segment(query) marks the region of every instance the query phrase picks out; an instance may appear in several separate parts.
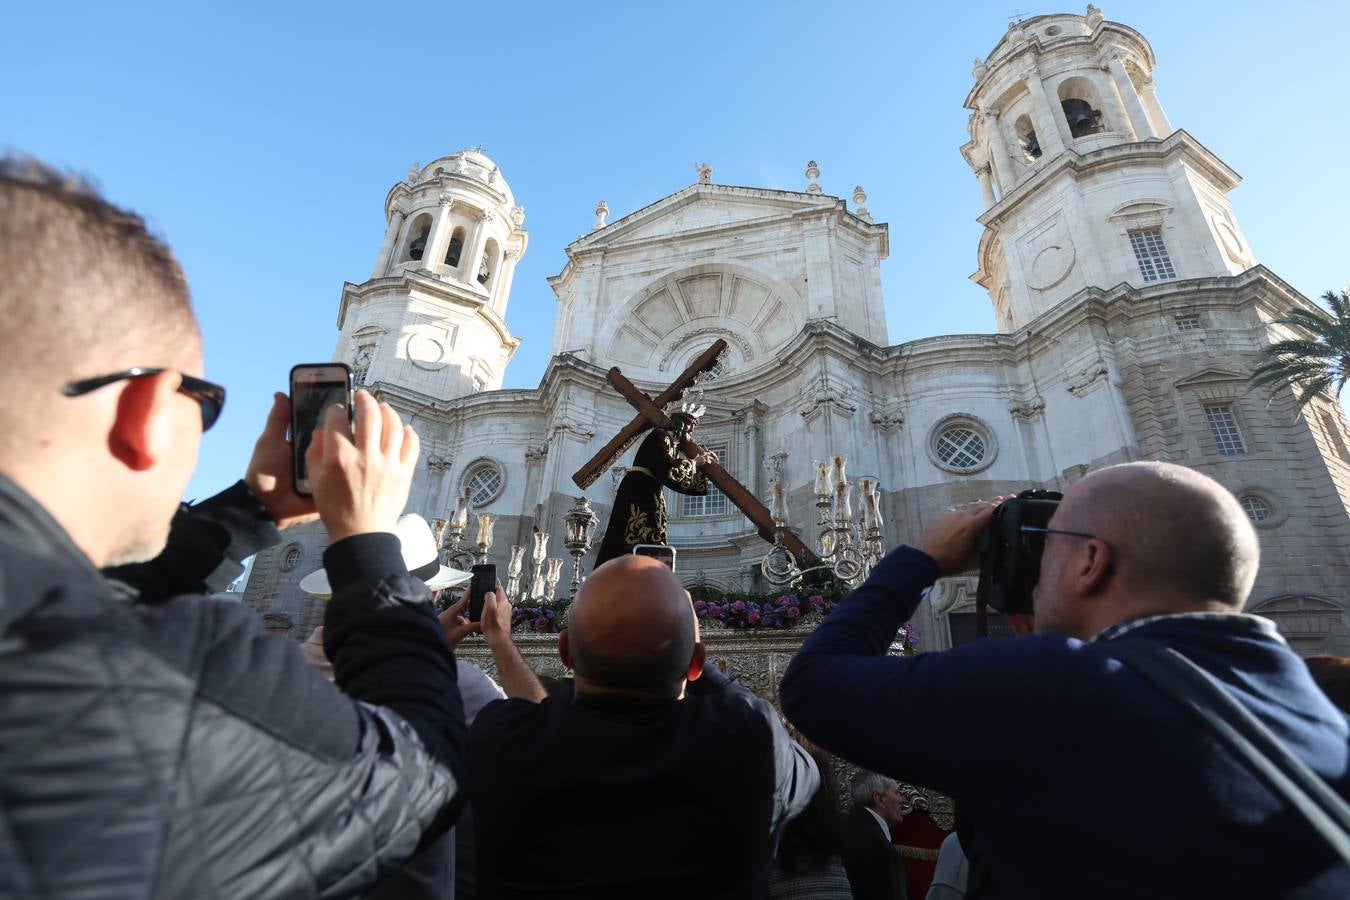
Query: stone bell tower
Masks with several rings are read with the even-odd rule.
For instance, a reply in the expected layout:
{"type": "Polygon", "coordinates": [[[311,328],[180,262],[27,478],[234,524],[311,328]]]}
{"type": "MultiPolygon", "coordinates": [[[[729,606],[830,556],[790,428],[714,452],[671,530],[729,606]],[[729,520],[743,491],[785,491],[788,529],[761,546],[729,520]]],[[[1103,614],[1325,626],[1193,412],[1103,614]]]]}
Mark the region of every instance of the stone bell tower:
{"type": "Polygon", "coordinates": [[[520,343],[505,326],[505,316],[514,270],[528,245],[523,212],[495,163],[481,152],[468,150],[439,159],[424,167],[413,166],[406,178],[391,189],[385,200],[387,228],[371,277],[361,284],[345,283],[338,318],[339,336],[334,358],[353,366],[357,385],[383,384],[440,400],[500,388],[505,369],[520,343]]]}
{"type": "Polygon", "coordinates": [[[1090,4],[1085,15],[1061,14],[1038,16],[1013,24],[988,57],[974,62],[975,84],[967,98],[970,140],[961,151],[981,184],[986,210],[979,220],[986,227],[978,249],[979,271],[971,278],[990,292],[1001,332],[1014,331],[1082,289],[1238,274],[1255,263],[1226,195],[1239,183],[1237,174],[1184,130],[1173,131],[1153,89],[1154,55],[1147,41],[1132,28],[1105,20],[1101,11],[1090,4]]]}

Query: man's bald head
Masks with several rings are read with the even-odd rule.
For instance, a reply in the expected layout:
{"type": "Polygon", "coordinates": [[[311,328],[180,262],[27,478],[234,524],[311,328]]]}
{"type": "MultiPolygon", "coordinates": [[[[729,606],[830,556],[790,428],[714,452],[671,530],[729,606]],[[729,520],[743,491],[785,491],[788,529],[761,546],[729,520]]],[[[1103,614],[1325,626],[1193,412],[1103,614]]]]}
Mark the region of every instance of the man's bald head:
{"type": "Polygon", "coordinates": [[[26,158],[0,158],[0,318],[6,325],[0,332],[0,397],[0,450],[26,452],[34,422],[50,423],[50,417],[61,408],[60,387],[68,382],[137,366],[186,367],[200,359],[200,338],[182,270],[166,245],[148,231],[141,218],[107,203],[86,183],[26,158]]]}
{"type": "Polygon", "coordinates": [[[1110,467],[1094,473],[1071,487],[1049,527],[1057,529],[1082,532],[1099,537],[1110,545],[1113,564],[1123,586],[1138,595],[1173,596],[1183,605],[1189,600],[1197,609],[1216,604],[1240,611],[1254,583],[1259,562],[1259,547],[1256,534],[1236,498],[1216,481],[1192,469],[1161,462],[1137,462],[1110,467]]]}
{"type": "Polygon", "coordinates": [[[697,629],[689,596],[670,568],[649,557],[630,555],[617,558],[597,568],[584,582],[570,610],[567,636],[570,661],[579,679],[603,690],[677,697],[696,653],[697,629]]]}

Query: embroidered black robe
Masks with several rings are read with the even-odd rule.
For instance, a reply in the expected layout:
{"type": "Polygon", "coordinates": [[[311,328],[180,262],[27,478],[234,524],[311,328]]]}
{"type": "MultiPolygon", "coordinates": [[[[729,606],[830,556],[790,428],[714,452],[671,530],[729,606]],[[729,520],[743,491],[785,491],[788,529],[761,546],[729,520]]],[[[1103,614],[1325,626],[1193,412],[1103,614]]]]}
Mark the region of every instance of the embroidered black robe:
{"type": "Polygon", "coordinates": [[[666,544],[667,513],[663,485],[681,494],[700,496],[707,494],[708,482],[694,461],[683,456],[679,450],[679,433],[657,428],[645,438],[637,451],[633,465],[621,480],[607,527],[596,561],[596,567],[616,557],[630,552],[635,544],[666,544]]]}

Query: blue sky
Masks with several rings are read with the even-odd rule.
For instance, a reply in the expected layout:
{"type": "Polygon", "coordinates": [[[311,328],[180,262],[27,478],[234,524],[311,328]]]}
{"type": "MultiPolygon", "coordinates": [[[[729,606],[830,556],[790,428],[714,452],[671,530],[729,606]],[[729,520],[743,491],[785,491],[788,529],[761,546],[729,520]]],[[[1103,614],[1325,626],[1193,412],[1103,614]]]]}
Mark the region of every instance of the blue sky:
{"type": "MultiPolygon", "coordinates": [[[[1013,13],[1082,12],[1081,6],[1020,6],[984,0],[955,4],[723,2],[453,4],[291,3],[62,4],[21,4],[7,10],[0,41],[0,144],[89,174],[114,201],[138,210],[170,241],[186,268],[207,342],[207,375],[230,388],[226,414],[206,440],[189,496],[205,496],[241,475],[273,390],[282,389],[291,364],[332,358],[341,285],[367,278],[384,233],[382,198],[409,167],[471,145],[484,144],[526,209],[530,246],[516,273],[507,322],[524,343],[507,375],[506,387],[535,387],[547,363],[555,302],[543,279],[563,268],[565,244],[589,229],[597,200],[607,199],[613,220],[695,181],[694,162],[708,161],[718,183],[802,189],[806,160],[817,159],[825,192],[847,197],[862,183],[875,219],[891,223],[891,257],[881,266],[891,341],[995,328],[986,294],[970,283],[982,209],[978,184],[961,158],[972,58],[988,54],[1013,13]]],[[[1257,258],[1310,297],[1350,281],[1345,210],[1350,207],[1350,138],[1343,41],[1350,28],[1350,3],[1107,2],[1105,15],[1140,30],[1156,50],[1158,95],[1174,126],[1185,128],[1245,177],[1231,197],[1257,258]]]]}

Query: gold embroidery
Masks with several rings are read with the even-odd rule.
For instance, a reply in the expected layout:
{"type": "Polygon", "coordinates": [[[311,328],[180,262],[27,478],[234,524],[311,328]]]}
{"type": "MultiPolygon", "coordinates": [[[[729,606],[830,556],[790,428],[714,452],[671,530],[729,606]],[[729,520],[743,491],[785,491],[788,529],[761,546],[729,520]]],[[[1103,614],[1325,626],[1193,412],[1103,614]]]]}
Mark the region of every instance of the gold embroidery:
{"type": "Polygon", "coordinates": [[[636,503],[630,504],[623,542],[629,546],[644,543],[664,544],[666,540],[667,515],[664,495],[658,493],[656,499],[656,508],[653,522],[649,523],[647,513],[636,503]]]}

